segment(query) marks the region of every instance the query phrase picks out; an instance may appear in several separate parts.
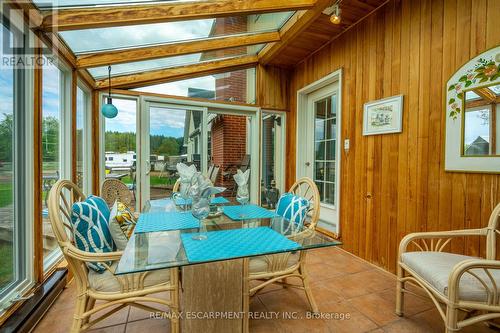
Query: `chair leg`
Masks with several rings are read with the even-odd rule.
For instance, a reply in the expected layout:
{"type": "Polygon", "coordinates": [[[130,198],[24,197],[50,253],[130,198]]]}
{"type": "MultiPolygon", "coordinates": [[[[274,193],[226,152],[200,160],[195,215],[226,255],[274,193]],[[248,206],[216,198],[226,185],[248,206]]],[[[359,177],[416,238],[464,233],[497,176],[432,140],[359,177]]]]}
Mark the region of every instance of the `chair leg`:
{"type": "Polygon", "coordinates": [[[89,299],[87,295],[82,295],[77,297],[74,313],[73,321],[72,322],[71,333],[77,333],[81,332],[81,328],[84,322],[84,320],[82,317],[83,313],[86,311],[88,299],[89,299]]]}
{"type": "Polygon", "coordinates": [[[179,288],[180,290],[179,281],[179,274],[178,270],[172,274],[171,278],[176,287],[171,291],[170,295],[172,299],[171,311],[171,333],[180,333],[180,313],[179,288]]]}
{"type": "MultiPolygon", "coordinates": [[[[88,297],[85,312],[92,310],[95,304],[95,299],[93,298],[88,297]]],[[[90,316],[86,316],[82,321],[82,324],[87,324],[89,322],[90,318],[90,316]]]]}
{"type": "Polygon", "coordinates": [[[402,280],[404,276],[404,273],[402,268],[398,265],[397,272],[397,276],[396,297],[396,312],[395,310],[396,315],[400,316],[404,315],[403,311],[404,303],[404,292],[405,284],[402,280]]]}
{"type": "Polygon", "coordinates": [[[312,313],[318,313],[319,311],[318,307],[313,296],[312,291],[310,287],[309,282],[306,271],[305,270],[303,266],[302,265],[299,269],[299,270],[304,288],[305,293],[310,305],[312,313]]]}
{"type": "Polygon", "coordinates": [[[458,309],[455,307],[448,305],[447,304],[446,315],[446,319],[445,326],[446,324],[445,333],[457,332],[458,328],[457,322],[458,320],[458,309]]]}

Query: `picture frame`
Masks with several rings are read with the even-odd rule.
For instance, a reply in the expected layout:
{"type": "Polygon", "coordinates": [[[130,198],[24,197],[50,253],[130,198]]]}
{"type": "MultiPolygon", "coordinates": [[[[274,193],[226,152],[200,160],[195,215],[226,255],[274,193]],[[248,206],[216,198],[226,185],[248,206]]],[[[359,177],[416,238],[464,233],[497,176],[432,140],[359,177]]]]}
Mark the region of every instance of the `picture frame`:
{"type": "Polygon", "coordinates": [[[394,133],[398,133],[402,132],[402,125],[403,99],[403,95],[399,95],[364,103],[363,126],[363,136],[394,133]]]}

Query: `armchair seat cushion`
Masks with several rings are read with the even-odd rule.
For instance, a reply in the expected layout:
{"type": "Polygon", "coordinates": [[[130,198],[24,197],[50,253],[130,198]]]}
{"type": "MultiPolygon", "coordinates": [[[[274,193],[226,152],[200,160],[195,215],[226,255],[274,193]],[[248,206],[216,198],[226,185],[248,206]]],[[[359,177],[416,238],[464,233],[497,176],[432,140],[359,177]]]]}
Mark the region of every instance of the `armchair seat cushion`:
{"type": "MultiPolygon", "coordinates": [[[[474,259],[478,258],[467,256],[443,252],[423,251],[425,252],[408,252],[402,254],[402,262],[417,274],[422,279],[426,281],[434,287],[441,294],[448,296],[448,280],[455,265],[465,260],[474,259]]],[[[466,272],[461,278],[459,286],[459,300],[486,302],[488,293],[482,283],[476,277],[466,272]]],[[[471,271],[481,279],[492,292],[493,286],[490,279],[483,269],[472,269],[471,271]]],[[[500,292],[500,270],[489,270],[495,282],[498,292],[500,292]]]]}
{"type": "Polygon", "coordinates": [[[288,253],[253,257],[249,261],[249,274],[256,274],[276,272],[280,272],[296,265],[299,261],[299,252],[294,253],[290,253],[289,257],[283,269],[278,270],[274,270],[269,264],[270,260],[277,260],[281,259],[280,256],[283,258],[288,253]]]}
{"type": "MultiPolygon", "coordinates": [[[[107,292],[111,293],[116,292],[121,292],[121,285],[118,279],[122,278],[132,282],[130,278],[132,274],[122,275],[115,275],[107,270],[101,273],[96,272],[93,270],[89,270],[88,278],[90,289],[100,292],[107,292]]],[[[138,274],[146,274],[143,281],[144,288],[152,287],[170,282],[170,269],[163,269],[161,270],[156,270],[143,273],[135,273],[138,274]]],[[[109,268],[114,272],[118,263],[116,262],[109,268]]],[[[139,280],[138,276],[136,279],[139,280]]]]}

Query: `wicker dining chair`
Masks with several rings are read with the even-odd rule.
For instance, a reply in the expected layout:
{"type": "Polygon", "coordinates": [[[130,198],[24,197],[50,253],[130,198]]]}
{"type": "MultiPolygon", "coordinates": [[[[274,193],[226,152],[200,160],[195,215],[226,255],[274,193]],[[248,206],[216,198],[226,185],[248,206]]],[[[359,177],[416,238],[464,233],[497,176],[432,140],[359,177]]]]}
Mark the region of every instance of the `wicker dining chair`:
{"type": "Polygon", "coordinates": [[[404,294],[408,293],[422,297],[406,288],[406,282],[421,287],[435,304],[445,324],[445,333],[458,331],[466,326],[480,322],[500,318],[500,260],[496,260],[496,245],[500,219],[500,203],[493,210],[487,227],[480,229],[469,229],[463,230],[413,233],[404,237],[400,243],[398,259],[397,276],[396,315],[403,316],[404,294]],[[486,238],[486,259],[445,252],[452,240],[462,238],[467,236],[477,236],[486,238]],[[459,318],[459,310],[464,310],[467,314],[464,319],[459,318]]]}
{"type": "MultiPolygon", "coordinates": [[[[310,305],[312,312],[318,312],[318,308],[311,291],[305,267],[306,255],[307,251],[299,251],[294,253],[290,252],[285,253],[268,255],[250,258],[245,259],[244,268],[246,271],[245,276],[243,296],[243,311],[248,314],[249,308],[250,298],[267,286],[274,283],[279,284],[285,287],[291,287],[304,290],[310,305]],[[293,284],[287,283],[287,278],[292,278],[294,277],[299,278],[302,285],[293,284]],[[250,284],[253,280],[261,283],[251,287],[250,284]]],[[[320,209],[320,196],[319,191],[315,183],[309,178],[305,177],[298,180],[290,188],[289,192],[308,200],[310,204],[308,215],[306,219],[306,230],[288,237],[290,239],[299,243],[305,238],[313,236],[319,219],[320,209]]],[[[248,330],[248,316],[245,316],[244,328],[248,330]]]]}
{"type": "Polygon", "coordinates": [[[177,268],[121,275],[114,274],[118,262],[123,252],[97,253],[84,252],[74,245],[74,236],[71,220],[73,203],[85,200],[85,196],[77,186],[68,180],[60,180],[51,189],[49,195],[49,212],[52,228],[62,252],[75,279],[77,290],[77,296],[71,329],[71,333],[82,332],[116,312],[129,305],[148,311],[156,313],[164,313],[164,311],[143,303],[153,303],[169,307],[171,314],[171,332],[179,332],[179,273],[177,268]],[[97,273],[86,266],[87,262],[100,263],[106,270],[101,273],[97,273]],[[152,294],[156,294],[162,292],[170,292],[170,299],[164,299],[152,294]],[[90,317],[103,310],[109,310],[95,319],[90,317]],[[103,301],[95,305],[96,300],[103,301]]]}
{"type": "Polygon", "coordinates": [[[101,187],[101,196],[109,206],[113,205],[116,200],[120,201],[127,206],[131,205],[133,199],[133,195],[127,185],[117,179],[106,179],[103,183],[101,187]]]}

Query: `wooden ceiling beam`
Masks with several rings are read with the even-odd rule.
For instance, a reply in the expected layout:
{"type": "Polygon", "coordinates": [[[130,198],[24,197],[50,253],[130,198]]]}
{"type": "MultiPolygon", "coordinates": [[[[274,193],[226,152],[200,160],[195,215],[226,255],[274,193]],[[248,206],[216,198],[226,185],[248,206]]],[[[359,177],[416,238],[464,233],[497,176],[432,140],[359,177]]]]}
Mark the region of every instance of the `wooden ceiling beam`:
{"type": "Polygon", "coordinates": [[[77,56],[77,68],[86,68],[111,65],[130,62],[156,59],[161,58],[216,50],[237,47],[267,43],[279,41],[280,37],[279,32],[269,32],[259,34],[230,36],[198,41],[197,40],[184,42],[174,43],[129,49],[85,54],[77,56]]]}
{"type": "Polygon", "coordinates": [[[56,30],[60,31],[132,25],[157,23],[175,21],[246,15],[261,13],[307,9],[315,6],[317,0],[214,0],[210,1],[197,1],[174,4],[170,3],[143,5],[109,6],[86,8],[63,9],[47,12],[43,19],[42,28],[46,30],[56,30]]]}
{"type": "Polygon", "coordinates": [[[490,103],[495,103],[497,98],[496,97],[495,93],[492,91],[487,87],[482,87],[484,88],[478,88],[473,90],[474,92],[490,103]]]}
{"type": "MultiPolygon", "coordinates": [[[[111,86],[114,88],[122,88],[127,89],[156,84],[174,81],[195,77],[215,74],[223,72],[247,68],[254,66],[258,63],[258,56],[243,56],[235,58],[213,61],[205,62],[192,65],[170,68],[139,73],[116,76],[111,78],[111,86]]],[[[105,89],[109,87],[108,79],[96,80],[96,85],[97,89],[105,89]]]]}
{"type": "Polygon", "coordinates": [[[306,29],[321,15],[324,9],[332,5],[333,1],[331,0],[317,0],[315,5],[313,8],[306,11],[300,11],[294,14],[282,28],[280,32],[281,41],[266,45],[259,53],[259,62],[264,65],[268,64],[275,57],[287,46],[302,32],[306,29]]]}

